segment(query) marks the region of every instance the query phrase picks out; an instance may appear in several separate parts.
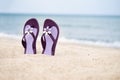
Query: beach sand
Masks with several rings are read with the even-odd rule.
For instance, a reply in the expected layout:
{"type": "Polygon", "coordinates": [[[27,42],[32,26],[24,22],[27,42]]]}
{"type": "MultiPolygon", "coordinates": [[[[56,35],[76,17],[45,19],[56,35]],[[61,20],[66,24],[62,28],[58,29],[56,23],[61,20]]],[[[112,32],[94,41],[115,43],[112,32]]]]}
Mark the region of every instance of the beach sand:
{"type": "Polygon", "coordinates": [[[87,45],[72,43],[59,42],[57,46],[56,53],[56,55],[54,56],[50,56],[41,54],[42,50],[40,41],[37,41],[37,54],[35,55],[28,55],[24,54],[24,50],[21,44],[21,41],[17,39],[13,39],[0,37],[0,80],[120,80],[120,48],[112,48],[96,46],[87,45]]]}

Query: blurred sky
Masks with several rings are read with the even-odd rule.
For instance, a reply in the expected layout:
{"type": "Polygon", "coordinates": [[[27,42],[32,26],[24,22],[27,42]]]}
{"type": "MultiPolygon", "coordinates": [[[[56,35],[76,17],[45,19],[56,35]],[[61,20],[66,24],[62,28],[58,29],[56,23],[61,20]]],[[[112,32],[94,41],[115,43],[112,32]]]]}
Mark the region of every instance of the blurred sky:
{"type": "Polygon", "coordinates": [[[120,15],[120,0],[1,0],[0,3],[0,13],[30,13],[51,14],[78,14],[78,15],[82,14],[87,15],[85,14],[90,15],[120,15]]]}

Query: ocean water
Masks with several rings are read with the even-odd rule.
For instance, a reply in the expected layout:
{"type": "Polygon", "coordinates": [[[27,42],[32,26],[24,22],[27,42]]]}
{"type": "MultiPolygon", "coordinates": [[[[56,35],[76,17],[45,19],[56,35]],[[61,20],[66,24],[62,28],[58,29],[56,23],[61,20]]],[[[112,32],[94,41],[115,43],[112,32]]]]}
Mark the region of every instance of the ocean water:
{"type": "Polygon", "coordinates": [[[25,23],[28,19],[32,18],[36,18],[38,21],[40,26],[40,30],[39,37],[42,33],[42,30],[43,24],[45,20],[45,19],[49,18],[54,20],[59,26],[60,30],[60,36],[59,41],[67,42],[80,43],[94,45],[99,45],[103,46],[112,47],[120,48],[120,16],[85,16],[79,15],[81,16],[73,15],[45,15],[25,14],[0,14],[0,36],[13,37],[17,37],[21,38],[22,36],[22,30],[25,23]]]}

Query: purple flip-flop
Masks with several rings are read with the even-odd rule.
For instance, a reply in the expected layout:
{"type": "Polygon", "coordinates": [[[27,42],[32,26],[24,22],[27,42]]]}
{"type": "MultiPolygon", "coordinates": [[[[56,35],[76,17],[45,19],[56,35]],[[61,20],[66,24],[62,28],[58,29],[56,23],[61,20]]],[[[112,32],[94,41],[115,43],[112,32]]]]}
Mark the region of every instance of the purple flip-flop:
{"type": "Polygon", "coordinates": [[[23,29],[23,33],[22,44],[25,50],[24,51],[25,54],[36,54],[36,41],[38,36],[39,30],[39,25],[36,19],[32,18],[33,19],[29,19],[25,24],[23,29]]]}
{"type": "Polygon", "coordinates": [[[50,19],[46,19],[44,23],[43,29],[43,33],[41,39],[42,48],[43,48],[42,54],[44,54],[54,56],[55,54],[55,50],[59,35],[59,28],[57,24],[52,20],[50,19]]]}

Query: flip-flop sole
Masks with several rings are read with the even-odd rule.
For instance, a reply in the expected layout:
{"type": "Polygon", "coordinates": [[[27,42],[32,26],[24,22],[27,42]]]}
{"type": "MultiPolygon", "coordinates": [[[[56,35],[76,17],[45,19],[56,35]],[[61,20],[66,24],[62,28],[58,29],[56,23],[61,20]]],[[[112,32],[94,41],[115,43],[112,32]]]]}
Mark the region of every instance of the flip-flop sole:
{"type": "MultiPolygon", "coordinates": [[[[27,31],[31,28],[33,28],[32,33],[33,31],[34,38],[31,37],[30,39],[28,37],[27,39],[27,35],[26,38],[27,41],[26,42],[22,40],[22,44],[25,49],[24,53],[26,54],[27,53],[32,53],[36,54],[36,41],[38,36],[39,30],[39,25],[36,19],[34,18],[30,19],[25,23],[23,30],[23,35],[27,34],[26,33],[26,31],[27,31]],[[32,46],[32,44],[34,41],[34,43],[32,46]],[[32,42],[31,40],[33,39],[33,40],[32,42]],[[31,42],[31,44],[29,43],[31,42]],[[33,47],[33,50],[32,48],[33,47]]],[[[31,36],[30,34],[29,37],[31,36]]]]}
{"type": "MultiPolygon", "coordinates": [[[[48,55],[53,55],[51,56],[55,55],[55,50],[58,38],[59,34],[59,29],[57,25],[53,20],[47,19],[46,20],[44,24],[44,27],[42,28],[47,28],[49,25],[51,34],[45,35],[47,34],[43,34],[41,38],[42,48],[43,46],[43,52],[41,53],[48,55]]],[[[44,32],[44,29],[43,30],[44,32]]]]}

